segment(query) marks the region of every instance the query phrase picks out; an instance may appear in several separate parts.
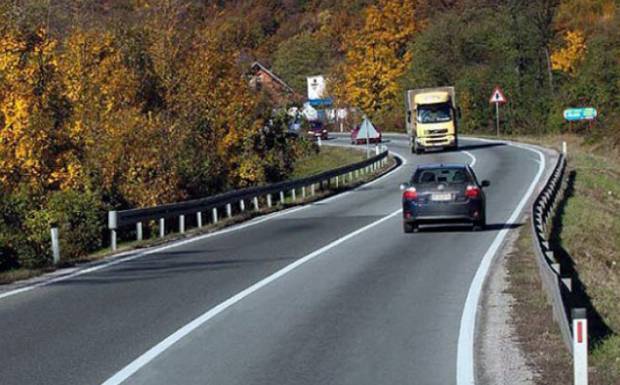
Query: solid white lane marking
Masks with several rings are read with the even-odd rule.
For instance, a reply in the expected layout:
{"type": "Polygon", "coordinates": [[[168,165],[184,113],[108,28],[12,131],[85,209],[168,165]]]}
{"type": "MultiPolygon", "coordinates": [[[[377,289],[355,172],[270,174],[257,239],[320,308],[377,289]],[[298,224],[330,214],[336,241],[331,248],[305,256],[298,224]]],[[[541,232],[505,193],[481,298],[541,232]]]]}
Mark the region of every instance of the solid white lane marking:
{"type": "MultiPolygon", "coordinates": [[[[457,385],[475,385],[474,348],[477,309],[482,289],[483,284],[488,273],[490,266],[497,251],[501,245],[509,230],[506,227],[498,233],[482,260],[470,285],[463,311],[461,319],[457,350],[457,385]]],[[[523,209],[536,189],[537,185],[545,170],[545,156],[538,150],[525,146],[516,146],[535,153],[539,155],[538,171],[528,189],[508,220],[507,225],[514,224],[520,216],[523,209]]]]}
{"type": "Polygon", "coordinates": [[[473,154],[468,151],[461,151],[472,159],[472,163],[471,161],[470,165],[473,168],[477,161],[477,159],[473,154]]]}
{"type": "Polygon", "coordinates": [[[177,342],[208,321],[217,315],[265,286],[320,255],[336,247],[350,239],[392,218],[401,213],[401,208],[384,217],[340,238],[292,263],[235,295],[211,309],[178,330],[150,349],[104,382],[102,385],[117,385],[122,383],[165,351],[177,342]]]}
{"type": "MultiPolygon", "coordinates": [[[[126,257],[122,257],[123,254],[132,254],[134,250],[121,253],[112,260],[107,262],[102,262],[94,266],[77,270],[77,271],[60,276],[47,279],[20,287],[6,292],[0,293],[0,300],[12,296],[38,288],[70,279],[86,274],[92,273],[115,265],[131,261],[152,254],[157,253],[213,237],[244,229],[253,226],[272,220],[281,216],[289,215],[296,212],[313,207],[312,203],[306,204],[282,210],[252,219],[246,222],[231,226],[211,233],[205,234],[179,241],[174,241],[167,245],[146,250],[126,257]]],[[[401,167],[407,163],[406,159],[397,154],[389,151],[395,156],[401,159],[402,163],[389,172],[370,182],[361,185],[350,191],[318,201],[323,203],[339,199],[362,187],[377,183],[401,169],[401,167]]]]}

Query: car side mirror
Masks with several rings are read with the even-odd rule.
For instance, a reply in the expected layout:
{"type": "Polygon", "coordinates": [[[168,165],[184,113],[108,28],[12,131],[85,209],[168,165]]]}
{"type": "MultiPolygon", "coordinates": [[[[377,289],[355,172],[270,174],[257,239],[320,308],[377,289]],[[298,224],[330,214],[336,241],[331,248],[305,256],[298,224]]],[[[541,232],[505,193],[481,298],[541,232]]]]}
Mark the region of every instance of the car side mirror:
{"type": "Polygon", "coordinates": [[[410,186],[409,183],[404,183],[400,185],[400,190],[403,191],[405,190],[410,186]]]}
{"type": "Polygon", "coordinates": [[[481,187],[489,187],[490,185],[490,181],[486,180],[483,180],[481,183],[481,187]]]}

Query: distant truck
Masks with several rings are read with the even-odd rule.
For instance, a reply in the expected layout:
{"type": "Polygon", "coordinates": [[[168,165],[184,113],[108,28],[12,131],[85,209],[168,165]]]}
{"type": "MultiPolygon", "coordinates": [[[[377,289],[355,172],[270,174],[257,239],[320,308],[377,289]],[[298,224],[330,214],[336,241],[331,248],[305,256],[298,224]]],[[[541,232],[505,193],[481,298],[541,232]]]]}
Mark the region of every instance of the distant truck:
{"type": "Polygon", "coordinates": [[[458,149],[458,120],[460,116],[460,110],[456,104],[454,87],[437,87],[421,89],[408,90],[406,94],[406,106],[407,112],[406,123],[407,131],[410,137],[411,152],[418,154],[430,149],[458,149]]]}

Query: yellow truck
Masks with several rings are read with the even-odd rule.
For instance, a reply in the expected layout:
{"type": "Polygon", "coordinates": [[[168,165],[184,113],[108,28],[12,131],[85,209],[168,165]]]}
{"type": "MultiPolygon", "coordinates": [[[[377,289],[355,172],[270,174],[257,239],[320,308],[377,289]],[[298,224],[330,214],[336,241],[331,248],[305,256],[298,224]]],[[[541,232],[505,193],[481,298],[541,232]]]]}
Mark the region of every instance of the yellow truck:
{"type": "Polygon", "coordinates": [[[410,139],[411,151],[417,154],[432,149],[458,149],[458,120],[460,116],[460,109],[456,106],[455,91],[454,87],[437,87],[411,90],[406,91],[406,107],[407,111],[406,126],[410,139]]]}

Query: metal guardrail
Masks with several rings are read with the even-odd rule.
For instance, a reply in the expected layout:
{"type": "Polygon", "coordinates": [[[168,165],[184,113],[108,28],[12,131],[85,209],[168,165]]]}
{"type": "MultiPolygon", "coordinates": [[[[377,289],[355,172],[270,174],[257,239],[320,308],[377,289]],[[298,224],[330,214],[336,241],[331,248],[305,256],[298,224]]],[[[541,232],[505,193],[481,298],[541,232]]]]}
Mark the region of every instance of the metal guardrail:
{"type": "Polygon", "coordinates": [[[563,152],[559,157],[555,167],[541,192],[534,201],[531,222],[534,248],[541,277],[547,296],[552,304],[554,320],[558,323],[563,340],[568,349],[572,354],[573,344],[571,329],[570,300],[572,289],[572,278],[562,276],[559,262],[550,246],[547,229],[556,214],[563,185],[565,181],[567,162],[563,152]]]}
{"type": "Polygon", "coordinates": [[[162,238],[165,234],[165,220],[178,216],[179,232],[183,233],[185,229],[185,215],[196,215],[196,222],[199,228],[203,226],[202,213],[211,211],[213,224],[218,222],[221,208],[225,208],[227,218],[233,217],[233,205],[238,204],[241,212],[246,210],[245,202],[252,202],[255,211],[259,211],[259,198],[265,197],[268,208],[274,204],[273,195],[277,196],[277,202],[284,203],[288,192],[294,202],[297,198],[296,192],[300,189],[302,198],[306,197],[308,188],[311,196],[315,194],[316,185],[322,186],[324,182],[330,184],[333,179],[337,188],[340,182],[345,183],[348,175],[349,181],[363,174],[373,172],[386,164],[388,152],[384,145],[376,149],[376,156],[357,163],[331,170],[311,176],[290,181],[232,191],[205,198],[151,207],[108,212],[108,227],[111,233],[111,246],[114,251],[117,247],[117,230],[132,225],[136,225],[136,240],[142,240],[142,223],[149,221],[159,220],[159,234],[162,238]]]}

